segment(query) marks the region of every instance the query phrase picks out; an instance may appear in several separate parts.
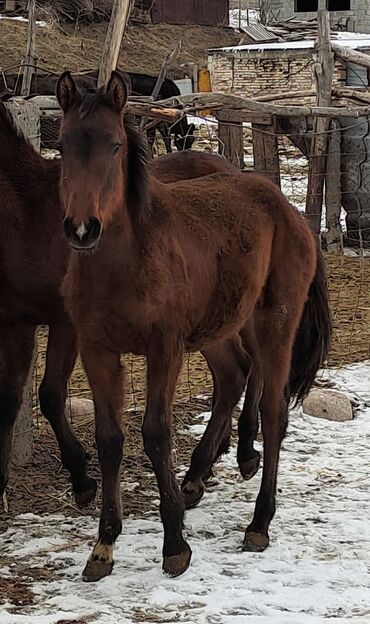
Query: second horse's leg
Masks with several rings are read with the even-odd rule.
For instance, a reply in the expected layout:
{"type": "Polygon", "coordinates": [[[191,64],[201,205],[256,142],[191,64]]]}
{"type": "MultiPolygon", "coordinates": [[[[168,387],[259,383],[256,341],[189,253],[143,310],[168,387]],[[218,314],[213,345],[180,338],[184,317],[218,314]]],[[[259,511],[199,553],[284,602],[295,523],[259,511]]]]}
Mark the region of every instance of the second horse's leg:
{"type": "Polygon", "coordinates": [[[34,336],[36,327],[18,323],[13,324],[0,324],[0,331],[0,497],[4,496],[8,478],[9,464],[12,442],[12,433],[15,420],[22,401],[23,390],[31,364],[34,345],[34,336]]]}
{"type": "Polygon", "coordinates": [[[212,415],[205,432],[201,440],[195,449],[192,455],[190,467],[182,483],[182,491],[186,507],[190,508],[196,505],[202,497],[204,492],[204,485],[203,481],[209,474],[213,464],[222,451],[227,450],[231,427],[232,412],[240,398],[245,386],[250,367],[250,358],[242,347],[239,336],[213,346],[204,353],[213,376],[214,382],[214,395],[212,415]]]}
{"type": "Polygon", "coordinates": [[[39,396],[41,411],[51,425],[55,434],[60,449],[62,462],[65,468],[70,472],[73,490],[75,495],[76,503],[81,507],[89,503],[94,499],[97,487],[96,481],[87,475],[86,453],[70,427],[65,414],[65,407],[67,392],[67,386],[77,355],[75,335],[71,325],[67,319],[63,320],[50,327],[47,350],[44,377],[39,390],[39,396]]]}

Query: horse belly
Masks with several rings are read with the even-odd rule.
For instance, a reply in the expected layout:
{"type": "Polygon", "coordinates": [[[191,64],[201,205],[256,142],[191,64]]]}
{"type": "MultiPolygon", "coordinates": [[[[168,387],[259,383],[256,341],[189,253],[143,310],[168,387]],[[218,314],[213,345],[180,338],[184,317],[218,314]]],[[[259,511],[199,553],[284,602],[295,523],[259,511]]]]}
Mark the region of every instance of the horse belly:
{"type": "Polygon", "coordinates": [[[259,293],[254,280],[249,272],[241,271],[231,275],[223,274],[224,279],[219,282],[210,300],[205,314],[201,321],[192,329],[191,333],[187,336],[186,345],[187,350],[193,351],[201,349],[208,343],[217,340],[226,338],[236,333],[243,327],[250,315],[257,300],[259,293]]]}

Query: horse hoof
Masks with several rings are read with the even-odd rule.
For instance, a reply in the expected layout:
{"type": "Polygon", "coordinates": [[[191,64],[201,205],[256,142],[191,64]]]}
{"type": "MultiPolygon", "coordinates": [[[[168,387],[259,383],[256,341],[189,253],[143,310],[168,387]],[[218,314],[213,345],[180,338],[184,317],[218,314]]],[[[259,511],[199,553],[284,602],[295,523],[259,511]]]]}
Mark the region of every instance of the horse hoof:
{"type": "Polygon", "coordinates": [[[239,462],[239,469],[242,476],[244,480],[249,480],[258,472],[260,464],[260,453],[256,452],[255,456],[248,460],[239,462]]]}
{"type": "Polygon", "coordinates": [[[96,582],[105,577],[111,574],[113,568],[114,562],[112,561],[105,561],[95,560],[89,559],[86,565],[82,575],[84,581],[89,582],[96,582]]]}
{"type": "Polygon", "coordinates": [[[79,508],[83,508],[89,504],[95,499],[97,488],[97,482],[92,478],[88,478],[86,490],[79,492],[75,492],[75,499],[76,503],[79,508]]]}
{"type": "Polygon", "coordinates": [[[196,507],[199,503],[204,494],[205,489],[203,484],[200,480],[193,483],[189,481],[182,486],[182,494],[185,507],[188,510],[196,507]]]}
{"type": "Polygon", "coordinates": [[[82,575],[84,580],[88,582],[92,582],[100,580],[102,578],[111,574],[114,565],[113,558],[113,546],[102,544],[99,540],[93,550],[92,554],[88,560],[82,575]]]}
{"type": "Polygon", "coordinates": [[[192,553],[190,548],[187,544],[187,549],[179,554],[163,558],[163,571],[172,577],[177,577],[184,573],[187,569],[189,567],[192,553]]]}
{"type": "Polygon", "coordinates": [[[268,547],[269,543],[269,537],[263,534],[250,531],[246,531],[243,543],[242,550],[250,552],[262,552],[268,547]]]}

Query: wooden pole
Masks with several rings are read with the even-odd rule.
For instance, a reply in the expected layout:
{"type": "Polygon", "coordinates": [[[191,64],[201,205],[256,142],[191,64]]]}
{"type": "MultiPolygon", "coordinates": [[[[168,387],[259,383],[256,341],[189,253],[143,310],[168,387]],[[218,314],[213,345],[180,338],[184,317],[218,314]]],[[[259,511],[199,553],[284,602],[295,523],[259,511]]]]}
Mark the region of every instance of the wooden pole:
{"type": "Polygon", "coordinates": [[[344,48],[333,42],[332,47],[336,57],[345,62],[350,62],[366,68],[370,69],[370,55],[356,50],[352,50],[348,48],[344,48]]]}
{"type": "MultiPolygon", "coordinates": [[[[329,127],[329,119],[317,116],[314,121],[314,133],[309,163],[309,170],[306,206],[306,218],[313,232],[318,236],[320,235],[324,185],[326,166],[327,134],[329,127]]],[[[329,12],[321,9],[318,13],[318,19],[317,60],[314,65],[314,73],[317,91],[317,106],[322,107],[329,107],[331,103],[331,95],[334,66],[334,56],[331,49],[330,36],[330,21],[329,12]]]]}
{"type": "Polygon", "coordinates": [[[21,95],[26,96],[30,94],[35,62],[36,34],[36,0],[28,0],[28,19],[27,42],[27,46],[21,90],[21,95]]]}
{"type": "Polygon", "coordinates": [[[327,251],[335,253],[341,253],[343,236],[340,224],[341,202],[341,136],[340,127],[338,121],[333,120],[330,124],[330,132],[328,144],[327,165],[325,183],[326,224],[328,230],[326,233],[325,238],[327,245],[327,251]]]}
{"type": "Polygon", "coordinates": [[[128,21],[131,8],[131,0],[114,0],[112,7],[111,15],[104,46],[99,70],[98,83],[98,88],[107,85],[112,72],[117,66],[121,44],[128,21]]]}

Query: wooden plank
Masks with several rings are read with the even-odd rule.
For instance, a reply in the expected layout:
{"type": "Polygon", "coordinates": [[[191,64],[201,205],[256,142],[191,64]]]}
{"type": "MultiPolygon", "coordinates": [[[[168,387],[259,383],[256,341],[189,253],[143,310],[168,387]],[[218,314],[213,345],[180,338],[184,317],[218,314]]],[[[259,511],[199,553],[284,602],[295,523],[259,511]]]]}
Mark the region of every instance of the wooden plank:
{"type": "Polygon", "coordinates": [[[23,72],[21,91],[21,95],[29,95],[31,91],[32,76],[34,72],[36,43],[36,0],[28,0],[28,17],[27,40],[27,47],[25,59],[25,66],[23,72]]]}
{"type": "Polygon", "coordinates": [[[330,132],[328,145],[327,164],[325,182],[326,225],[328,230],[325,235],[327,250],[334,253],[341,253],[343,248],[343,236],[340,223],[341,205],[341,133],[338,121],[332,121],[330,125],[330,132]]]}
{"type": "Polygon", "coordinates": [[[278,148],[278,136],[275,131],[274,126],[262,126],[258,124],[252,124],[252,138],[253,144],[254,166],[255,171],[267,176],[280,186],[280,166],[278,148]]]}
{"type": "Polygon", "coordinates": [[[219,148],[219,153],[225,157],[229,162],[241,169],[244,168],[244,152],[243,129],[242,123],[238,122],[237,123],[231,122],[225,123],[219,122],[218,126],[219,148]]]}
{"type": "MultiPolygon", "coordinates": [[[[319,237],[320,235],[324,185],[326,168],[327,132],[329,127],[329,119],[321,117],[317,117],[314,122],[314,132],[309,163],[308,185],[306,203],[306,218],[313,232],[319,237]]],[[[317,106],[330,107],[334,65],[334,56],[331,49],[330,36],[330,21],[329,12],[325,10],[318,10],[318,19],[317,60],[314,64],[314,73],[317,91],[317,106]]]]}
{"type": "Polygon", "coordinates": [[[261,113],[248,111],[225,109],[224,109],[213,112],[214,116],[220,121],[226,122],[247,123],[256,123],[262,125],[272,125],[272,116],[265,113],[261,113]]]}
{"type": "Polygon", "coordinates": [[[111,15],[104,46],[99,70],[98,83],[98,87],[106,86],[114,69],[116,69],[121,45],[124,34],[128,21],[131,8],[131,0],[114,0],[111,11],[111,15]]]}

